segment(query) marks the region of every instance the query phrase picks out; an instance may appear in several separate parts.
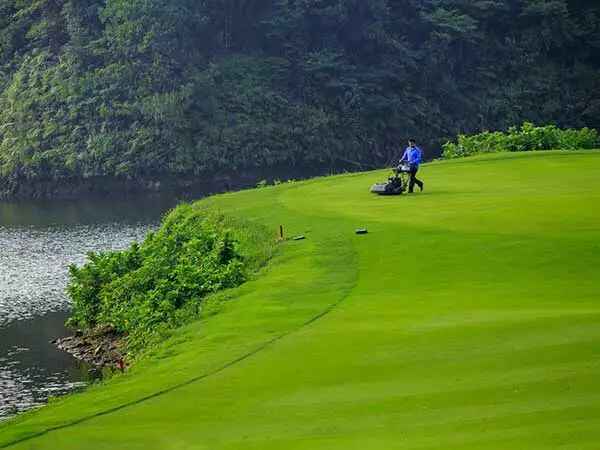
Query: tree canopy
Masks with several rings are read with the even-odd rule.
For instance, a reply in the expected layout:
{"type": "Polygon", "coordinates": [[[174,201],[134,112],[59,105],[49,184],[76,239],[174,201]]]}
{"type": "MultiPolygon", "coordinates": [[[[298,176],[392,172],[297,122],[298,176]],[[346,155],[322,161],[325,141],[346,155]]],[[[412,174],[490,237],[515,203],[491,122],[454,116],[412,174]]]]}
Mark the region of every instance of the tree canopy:
{"type": "Polygon", "coordinates": [[[429,156],[438,156],[441,142],[457,134],[502,129],[524,121],[600,129],[600,5],[592,0],[19,0],[0,0],[0,192],[15,193],[23,183],[75,181],[97,177],[114,177],[135,180],[169,177],[208,179],[216,173],[245,171],[258,167],[305,167],[330,169],[379,165],[389,161],[407,137],[414,136],[424,143],[429,156]]]}

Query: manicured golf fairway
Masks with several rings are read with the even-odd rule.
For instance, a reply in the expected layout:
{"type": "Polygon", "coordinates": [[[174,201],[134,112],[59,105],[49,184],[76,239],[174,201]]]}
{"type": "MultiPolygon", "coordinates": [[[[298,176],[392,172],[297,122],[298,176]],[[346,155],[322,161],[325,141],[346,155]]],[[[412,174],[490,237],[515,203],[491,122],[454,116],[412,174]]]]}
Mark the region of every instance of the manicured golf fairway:
{"type": "Polygon", "coordinates": [[[376,197],[368,193],[369,185],[384,178],[385,172],[340,176],[211,198],[200,203],[267,224],[275,232],[281,223],[289,235],[304,234],[307,240],[286,242],[262,276],[235,291],[220,313],[187,327],[131,373],[0,427],[0,446],[18,449],[205,450],[498,449],[598,449],[600,444],[600,152],[505,154],[424,165],[425,193],[402,197],[376,197]],[[369,235],[355,236],[355,228],[368,227],[369,235]]]}

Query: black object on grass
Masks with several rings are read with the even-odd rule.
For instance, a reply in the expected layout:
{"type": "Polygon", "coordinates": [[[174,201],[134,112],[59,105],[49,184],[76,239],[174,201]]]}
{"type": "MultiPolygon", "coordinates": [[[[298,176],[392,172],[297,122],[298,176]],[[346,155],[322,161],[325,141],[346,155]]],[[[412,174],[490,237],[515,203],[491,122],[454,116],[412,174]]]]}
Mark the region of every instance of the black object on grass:
{"type": "Polygon", "coordinates": [[[299,235],[301,236],[297,236],[293,238],[294,241],[298,241],[306,239],[307,238],[303,235],[299,235]]]}
{"type": "Polygon", "coordinates": [[[356,234],[361,235],[363,235],[368,234],[368,230],[366,228],[356,229],[356,234]]]}

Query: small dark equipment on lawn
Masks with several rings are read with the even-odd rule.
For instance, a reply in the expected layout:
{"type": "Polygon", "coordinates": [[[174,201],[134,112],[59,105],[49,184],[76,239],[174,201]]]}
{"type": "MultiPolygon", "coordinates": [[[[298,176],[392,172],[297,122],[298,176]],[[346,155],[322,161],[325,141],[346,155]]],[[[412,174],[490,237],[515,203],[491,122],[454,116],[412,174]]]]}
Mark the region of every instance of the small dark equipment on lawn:
{"type": "Polygon", "coordinates": [[[408,189],[410,168],[408,165],[403,164],[393,169],[393,175],[389,177],[387,182],[374,184],[371,188],[370,192],[380,195],[399,195],[403,193],[408,189]]]}

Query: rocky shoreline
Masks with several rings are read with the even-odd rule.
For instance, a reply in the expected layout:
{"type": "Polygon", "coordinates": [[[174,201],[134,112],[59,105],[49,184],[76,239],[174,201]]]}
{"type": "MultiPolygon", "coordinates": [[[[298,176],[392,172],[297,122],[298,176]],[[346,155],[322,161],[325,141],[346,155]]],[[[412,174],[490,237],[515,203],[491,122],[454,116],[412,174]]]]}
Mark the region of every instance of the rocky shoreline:
{"type": "Polygon", "coordinates": [[[107,368],[124,371],[127,366],[124,353],[125,340],[126,336],[118,332],[113,327],[103,327],[84,332],[78,329],[74,335],[64,338],[56,339],[52,343],[62,350],[72,355],[77,359],[100,369],[107,368]]]}

